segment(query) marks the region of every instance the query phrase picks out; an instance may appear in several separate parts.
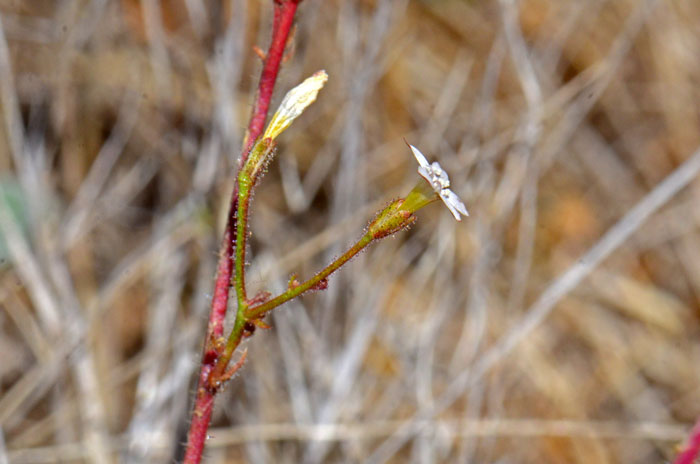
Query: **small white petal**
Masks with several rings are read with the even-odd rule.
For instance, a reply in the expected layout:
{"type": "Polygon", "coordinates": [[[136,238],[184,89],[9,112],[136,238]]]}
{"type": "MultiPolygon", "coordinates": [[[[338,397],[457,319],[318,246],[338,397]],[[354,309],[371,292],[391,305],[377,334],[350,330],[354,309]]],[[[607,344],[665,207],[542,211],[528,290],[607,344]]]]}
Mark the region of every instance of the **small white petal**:
{"type": "Polygon", "coordinates": [[[455,207],[446,197],[446,193],[447,194],[452,192],[448,190],[443,190],[439,194],[445,205],[446,205],[457,221],[461,221],[461,217],[458,210],[455,207]]]}
{"type": "Polygon", "coordinates": [[[432,185],[432,181],[433,181],[431,174],[427,169],[422,166],[418,168],[418,173],[432,185]]]}
{"type": "Polygon", "coordinates": [[[412,151],[414,156],[421,167],[426,168],[430,166],[430,165],[425,157],[417,148],[412,145],[409,144],[409,146],[412,151]]]}
{"type": "Polygon", "coordinates": [[[452,191],[448,189],[444,189],[440,195],[448,206],[452,211],[453,208],[463,215],[466,216],[470,216],[464,204],[458,196],[452,191]]]}

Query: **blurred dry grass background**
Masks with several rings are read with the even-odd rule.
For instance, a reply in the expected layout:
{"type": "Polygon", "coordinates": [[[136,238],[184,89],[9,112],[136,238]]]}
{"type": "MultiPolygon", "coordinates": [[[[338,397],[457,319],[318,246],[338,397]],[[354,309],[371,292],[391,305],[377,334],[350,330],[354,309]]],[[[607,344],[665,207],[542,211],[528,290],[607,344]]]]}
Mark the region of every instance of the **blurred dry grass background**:
{"type": "MultiPolygon", "coordinates": [[[[421,211],[416,226],[371,248],[331,279],[330,289],[287,304],[270,318],[273,329],[256,334],[248,344],[249,362],[218,401],[206,462],[498,462],[655,463],[669,460],[700,409],[700,184],[697,179],[700,139],[700,3],[695,0],[371,0],[304,0],[274,100],[315,70],[325,68],[331,78],[316,104],[282,137],[278,155],[255,195],[250,290],[282,290],[293,271],[307,277],[358,236],[369,217],[390,198],[406,193],[419,178],[402,136],[442,163],[472,215],[460,224],[437,204],[421,211]],[[688,158],[693,164],[668,178],[688,158]]],[[[180,455],[213,280],[215,258],[235,165],[260,66],[252,46],[267,47],[273,0],[31,0],[1,0],[0,5],[0,254],[0,463],[81,462],[171,462],[180,455]]]]}

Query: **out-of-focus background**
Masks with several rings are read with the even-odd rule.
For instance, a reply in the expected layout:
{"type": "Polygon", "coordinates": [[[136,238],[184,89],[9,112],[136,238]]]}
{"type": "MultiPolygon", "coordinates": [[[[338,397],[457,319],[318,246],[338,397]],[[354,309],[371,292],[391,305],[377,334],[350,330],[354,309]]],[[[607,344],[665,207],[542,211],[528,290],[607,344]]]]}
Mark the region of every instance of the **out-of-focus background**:
{"type": "MultiPolygon", "coordinates": [[[[369,462],[656,463],[671,460],[700,409],[700,151],[700,3],[695,0],[372,0],[303,0],[274,98],[273,109],[287,90],[320,68],[331,76],[315,104],[281,137],[277,157],[257,190],[253,206],[249,291],[284,289],[291,273],[307,278],[360,236],[369,218],[389,200],[408,192],[420,178],[403,137],[445,168],[471,215],[458,224],[440,203],[421,209],[415,226],[371,247],[330,279],[330,289],[297,299],[268,317],[272,329],[258,332],[246,345],[249,361],[217,401],[205,462],[369,462]]],[[[227,202],[261,64],[253,46],[268,48],[273,0],[2,0],[0,12],[0,462],[172,462],[181,456],[227,202]]]]}

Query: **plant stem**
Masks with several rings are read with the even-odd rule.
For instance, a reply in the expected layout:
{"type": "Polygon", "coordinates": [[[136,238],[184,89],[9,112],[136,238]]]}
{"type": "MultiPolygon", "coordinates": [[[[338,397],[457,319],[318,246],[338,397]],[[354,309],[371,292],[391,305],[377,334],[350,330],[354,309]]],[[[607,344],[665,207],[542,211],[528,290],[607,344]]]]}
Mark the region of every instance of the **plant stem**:
{"type": "Polygon", "coordinates": [[[674,461],[674,464],[693,464],[700,453],[700,418],[691,431],[685,448],[679,453],[674,461]]]}
{"type": "Polygon", "coordinates": [[[216,363],[211,371],[207,380],[207,387],[216,392],[220,387],[223,381],[228,380],[228,376],[226,374],[226,370],[235,351],[241,341],[246,320],[244,316],[239,313],[236,318],[231,334],[230,334],[223,352],[219,357],[216,363]]]}
{"type": "MultiPolygon", "coordinates": [[[[275,4],[271,43],[265,59],[259,85],[258,92],[250,122],[245,143],[247,149],[246,152],[250,150],[255,140],[262,133],[267,115],[279,68],[292,25],[298,4],[302,0],[274,0],[275,4]]],[[[241,166],[244,160],[242,159],[241,166]]]]}
{"type": "Polygon", "coordinates": [[[252,181],[247,175],[245,169],[241,169],[238,178],[239,195],[238,198],[238,219],[236,231],[235,269],[235,275],[234,279],[237,298],[237,319],[244,309],[246,305],[245,270],[246,238],[247,233],[248,213],[252,181]]]}
{"type": "Polygon", "coordinates": [[[245,286],[245,255],[248,212],[252,182],[244,166],[239,171],[237,182],[239,189],[237,222],[234,273],[234,280],[237,299],[237,310],[233,329],[228,338],[225,348],[216,361],[208,380],[209,387],[216,390],[219,386],[231,359],[242,338],[243,329],[246,321],[245,314],[247,307],[247,300],[245,286]]]}
{"type": "MultiPolygon", "coordinates": [[[[232,255],[237,242],[234,233],[237,229],[236,213],[238,209],[238,185],[236,184],[231,199],[227,221],[220,249],[214,292],[203,353],[197,390],[188,433],[188,442],[184,459],[185,464],[197,464],[201,461],[217,388],[211,387],[210,376],[221,350],[219,341],[223,334],[223,326],[227,308],[233,267],[232,255]]],[[[254,106],[240,159],[241,166],[247,157],[253,143],[262,132],[278,73],[281,61],[293,22],[298,4],[301,0],[274,0],[274,16],[271,42],[264,62],[254,106]]],[[[243,326],[237,318],[234,330],[241,334],[243,326]]],[[[233,352],[240,341],[239,336],[232,351],[233,352]]]]}
{"type": "Polygon", "coordinates": [[[373,241],[372,235],[366,234],[348,250],[342,255],[325,268],[310,279],[303,283],[292,287],[283,293],[263,303],[248,309],[245,314],[247,319],[254,319],[259,318],[271,310],[317,286],[322,284],[325,279],[352,258],[373,241]]]}
{"type": "Polygon", "coordinates": [[[218,359],[209,377],[209,384],[211,388],[219,388],[221,378],[226,378],[226,369],[232,357],[242,338],[245,323],[250,320],[260,318],[276,307],[290,300],[299,296],[309,290],[320,286],[328,276],[334,272],[351,259],[374,240],[370,234],[366,234],[348,250],[342,255],[313,277],[305,282],[290,288],[285,292],[276,297],[261,304],[249,308],[245,305],[239,308],[233,328],[223,352],[218,359]]]}
{"type": "Polygon", "coordinates": [[[211,418],[214,401],[215,393],[206,387],[211,367],[203,362],[199,378],[199,385],[197,390],[195,406],[192,413],[188,435],[188,442],[184,460],[184,464],[198,464],[201,460],[208,429],[211,418]]]}

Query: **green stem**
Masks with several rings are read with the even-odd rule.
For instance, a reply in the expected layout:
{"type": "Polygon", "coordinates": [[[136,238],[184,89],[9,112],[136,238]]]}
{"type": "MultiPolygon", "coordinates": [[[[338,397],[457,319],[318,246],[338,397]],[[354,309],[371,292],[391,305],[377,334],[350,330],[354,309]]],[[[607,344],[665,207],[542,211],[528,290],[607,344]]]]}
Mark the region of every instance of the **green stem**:
{"type": "MultiPolygon", "coordinates": [[[[242,339],[245,323],[250,320],[262,317],[269,311],[319,285],[330,275],[355,256],[375,239],[367,233],[342,255],[313,277],[305,282],[288,290],[276,297],[264,303],[248,308],[239,302],[239,306],[233,328],[229,336],[225,347],[221,355],[218,359],[209,377],[210,381],[210,387],[215,388],[219,387],[218,383],[225,377],[225,371],[235,351],[242,339]]],[[[241,281],[238,276],[239,270],[239,255],[237,250],[236,257],[236,289],[239,293],[238,287],[241,281]]],[[[239,201],[239,215],[241,209],[241,205],[245,204],[249,198],[240,196],[239,201]]],[[[250,188],[242,181],[240,185],[241,193],[250,188]]],[[[244,242],[239,234],[237,241],[237,246],[244,242]]],[[[240,216],[238,222],[239,226],[242,221],[240,216]]],[[[241,266],[240,273],[244,272],[241,266]]],[[[239,175],[239,183],[241,178],[239,175]]]]}
{"type": "Polygon", "coordinates": [[[348,250],[342,255],[313,277],[305,282],[289,289],[283,293],[265,302],[250,308],[246,311],[245,316],[248,320],[260,318],[271,310],[319,285],[331,274],[352,258],[373,241],[373,236],[366,234],[348,250]]]}
{"type": "Polygon", "coordinates": [[[250,199],[252,180],[245,169],[241,169],[238,178],[239,192],[237,218],[237,222],[234,273],[234,280],[238,306],[237,318],[245,308],[247,299],[245,284],[245,257],[247,240],[248,211],[250,199]]]}
{"type": "Polygon", "coordinates": [[[209,377],[209,388],[218,389],[222,380],[225,379],[225,372],[236,349],[241,341],[246,320],[244,315],[240,309],[237,313],[233,328],[229,336],[225,347],[222,354],[218,359],[209,377]]]}
{"type": "Polygon", "coordinates": [[[216,383],[220,381],[232,357],[242,338],[243,330],[246,321],[245,314],[247,307],[247,298],[245,284],[245,261],[248,215],[251,190],[253,182],[245,166],[240,171],[238,177],[238,203],[236,233],[236,243],[234,265],[234,284],[237,297],[237,311],[233,329],[229,335],[226,345],[215,365],[209,378],[212,387],[217,387],[216,383]]]}

